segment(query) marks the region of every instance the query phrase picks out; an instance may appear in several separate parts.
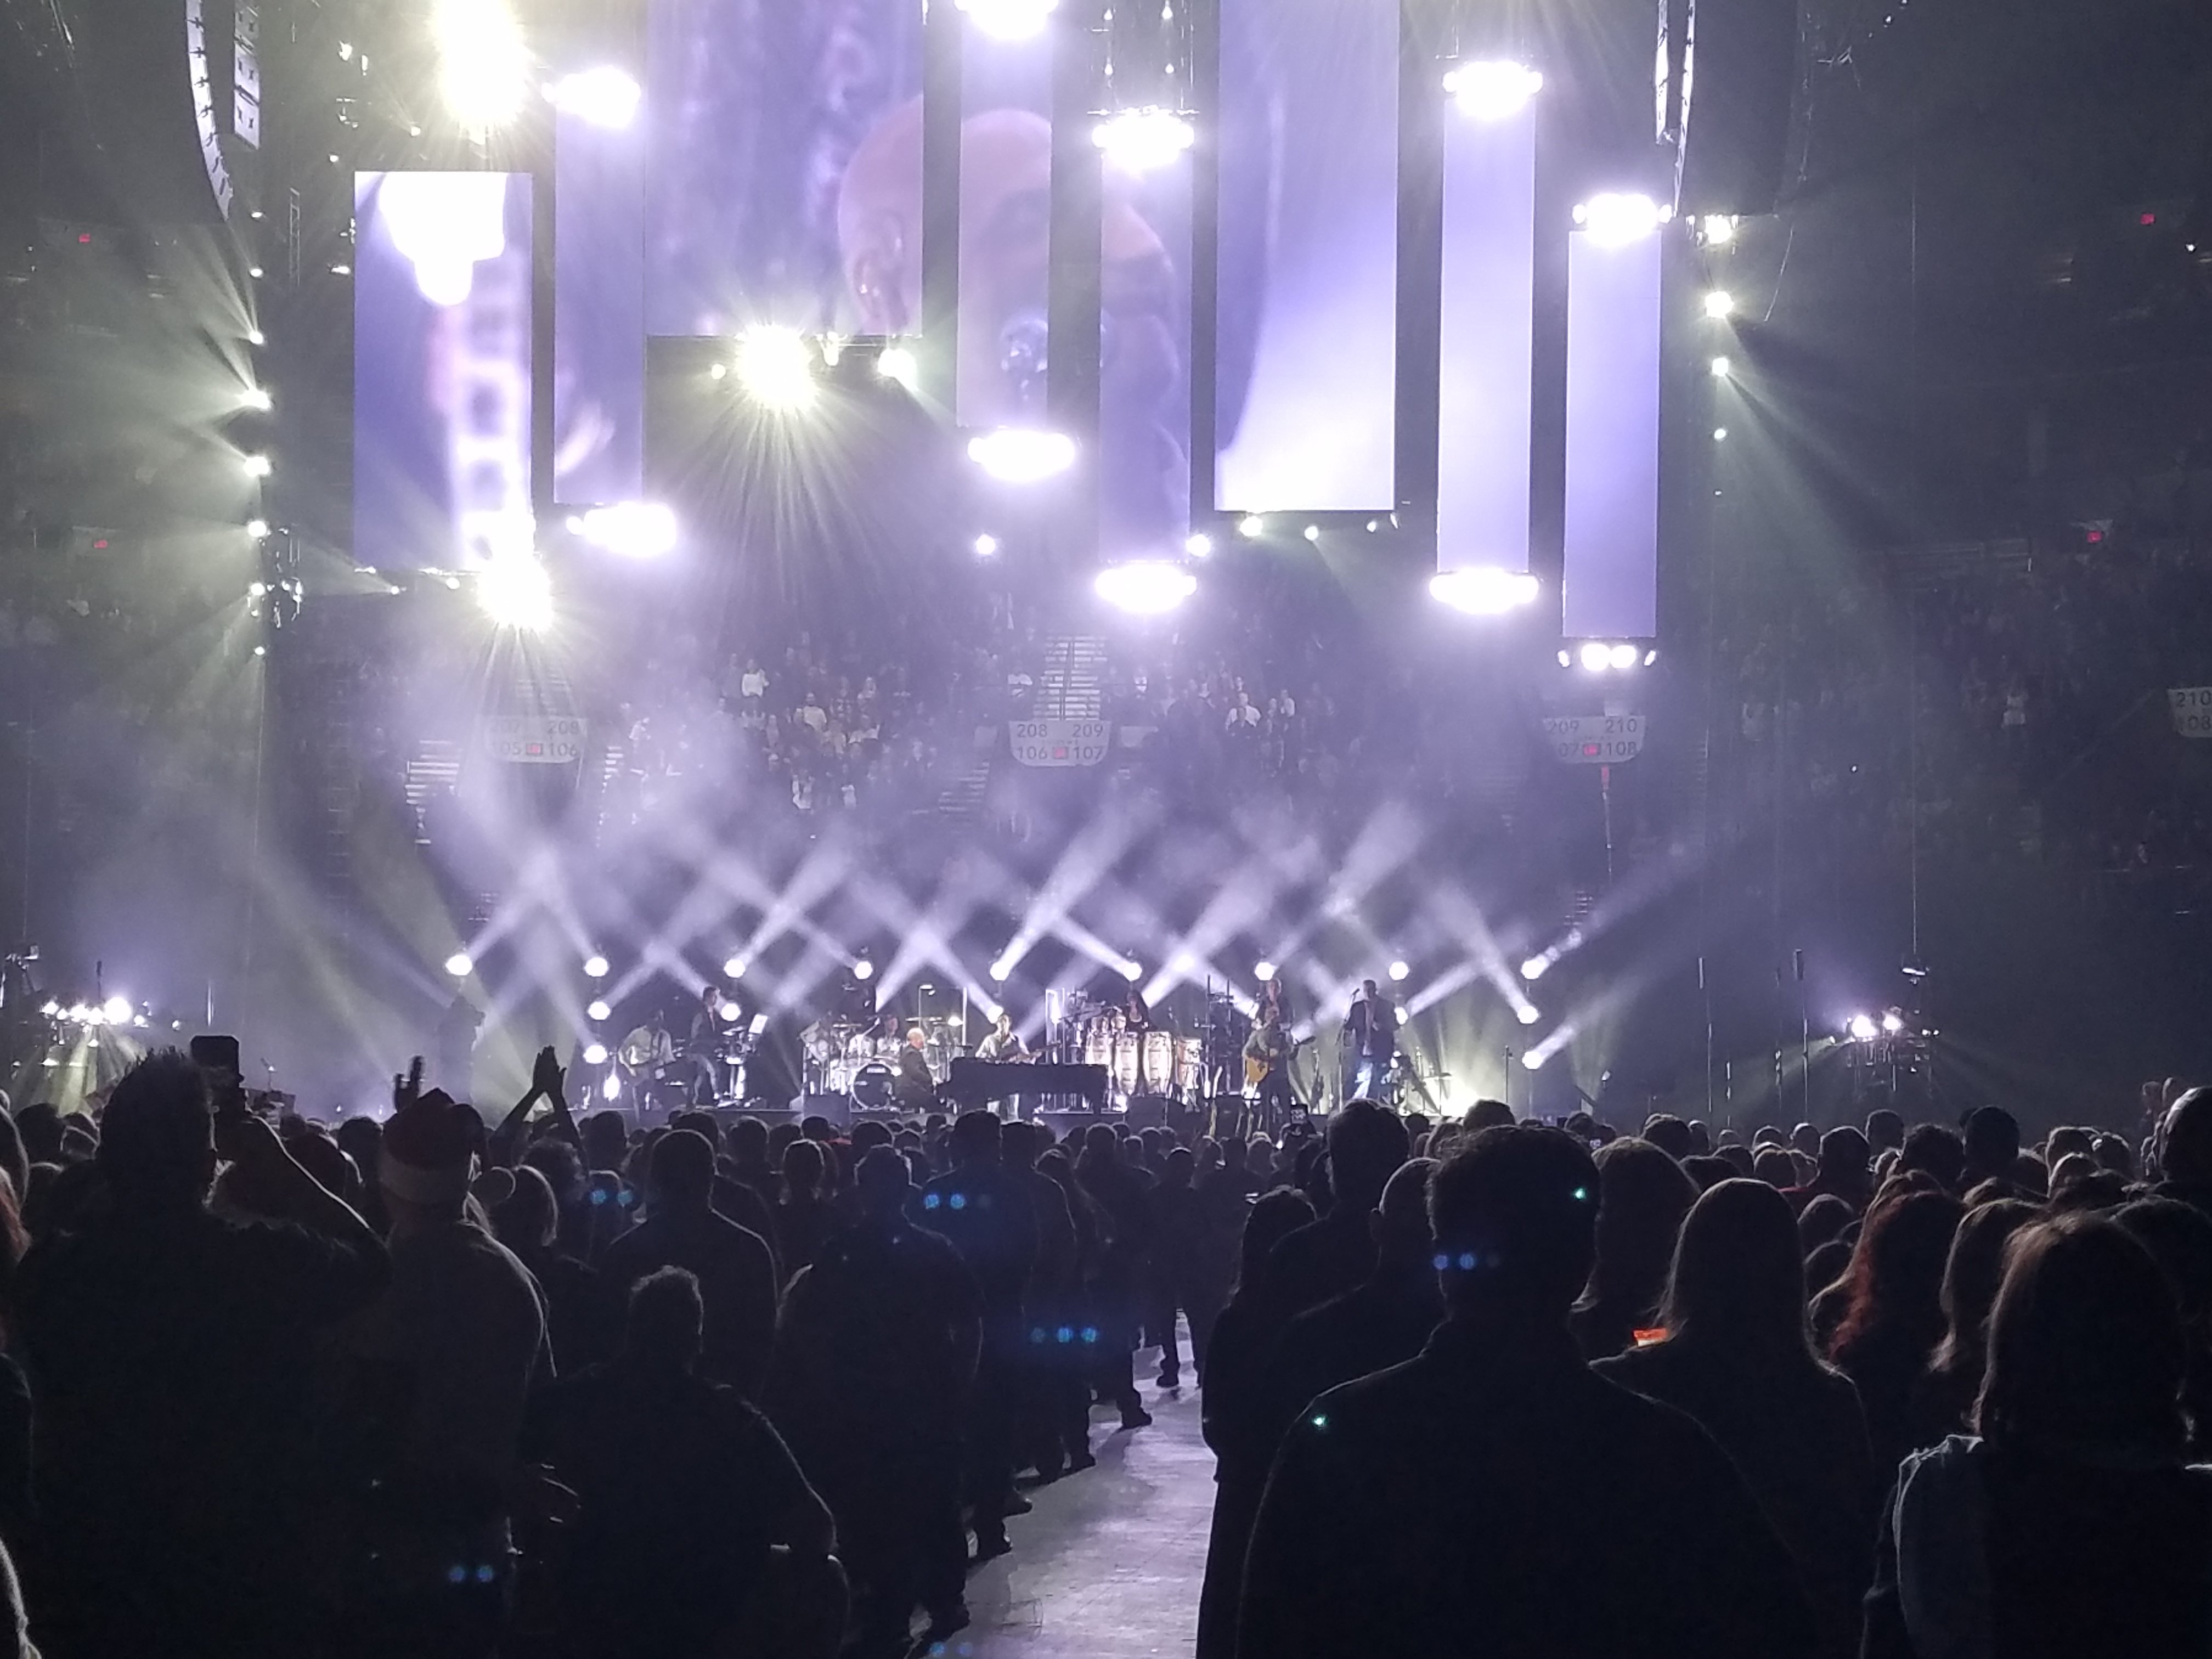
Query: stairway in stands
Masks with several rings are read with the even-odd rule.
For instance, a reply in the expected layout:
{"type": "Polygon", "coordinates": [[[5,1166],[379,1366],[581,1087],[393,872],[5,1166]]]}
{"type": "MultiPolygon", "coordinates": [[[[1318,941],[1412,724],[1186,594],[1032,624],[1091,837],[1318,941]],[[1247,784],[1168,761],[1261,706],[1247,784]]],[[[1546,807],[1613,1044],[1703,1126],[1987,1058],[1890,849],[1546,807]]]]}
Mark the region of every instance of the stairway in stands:
{"type": "Polygon", "coordinates": [[[2002,582],[2020,580],[2033,566],[2033,546],[2026,538],[1931,544],[1893,550],[1887,557],[1894,578],[1906,590],[1926,592],[1954,586],[1971,578],[2002,582]]]}
{"type": "Polygon", "coordinates": [[[940,792],[937,806],[940,814],[957,822],[972,822],[979,817],[988,789],[992,763],[988,751],[980,751],[971,759],[971,763],[940,792]]]}
{"type": "MultiPolygon", "coordinates": [[[[1055,635],[1046,641],[1040,671],[1025,717],[1036,720],[1097,720],[1103,714],[1107,645],[1103,637],[1079,635],[1055,635]]],[[[997,727],[979,728],[969,763],[939,795],[939,813],[957,821],[974,821],[980,814],[986,799],[1000,736],[997,727]]]]}
{"type": "Polygon", "coordinates": [[[1059,635],[1046,641],[1043,668],[1037,684],[1031,714],[1034,719],[1096,720],[1103,713],[1103,674],[1107,656],[1107,642],[1098,636],[1059,635]]]}
{"type": "Polygon", "coordinates": [[[426,805],[434,793],[453,790],[458,787],[463,750],[459,743],[440,739],[424,739],[418,742],[414,757],[407,763],[404,793],[415,817],[416,844],[429,844],[423,815],[426,805]]]}

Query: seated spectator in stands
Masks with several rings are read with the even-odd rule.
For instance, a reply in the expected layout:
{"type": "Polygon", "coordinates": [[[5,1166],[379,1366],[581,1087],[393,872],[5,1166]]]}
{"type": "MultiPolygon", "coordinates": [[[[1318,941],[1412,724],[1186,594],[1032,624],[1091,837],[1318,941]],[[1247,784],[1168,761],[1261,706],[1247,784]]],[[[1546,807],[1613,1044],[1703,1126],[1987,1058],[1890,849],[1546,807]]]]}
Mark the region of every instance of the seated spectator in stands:
{"type": "Polygon", "coordinates": [[[1322,1395],[1298,1419],[1275,1459],[1247,1560],[1237,1651],[1254,1659],[1449,1659],[1474,1652],[1581,1659],[1783,1658],[1811,1651],[1813,1620],[1787,1553],[1727,1457],[1694,1423],[1596,1377],[1579,1358],[1566,1316],[1595,1260],[1599,1174],[1589,1155],[1560,1131],[1524,1125],[1485,1132],[1455,1150],[1433,1178],[1432,1218],[1449,1315],[1417,1360],[1322,1395]],[[1698,1540],[1695,1568],[1667,1540],[1698,1540]]]}
{"type": "Polygon", "coordinates": [[[1423,1158],[1408,1161],[1393,1175],[1370,1220],[1378,1254],[1376,1269],[1363,1284],[1295,1317],[1283,1333],[1269,1369],[1276,1395],[1275,1421],[1285,1431],[1309,1402],[1330,1389],[1404,1362],[1419,1354],[1443,1315],[1429,1226],[1427,1192],[1437,1163],[1423,1158]]]}
{"type": "Polygon", "coordinates": [[[205,1083],[198,1066],[173,1050],[143,1060],[113,1089],[98,1164],[107,1200],[78,1228],[40,1243],[23,1261],[15,1299],[21,1346],[40,1402],[33,1486],[47,1547],[47,1632],[57,1652],[96,1656],[298,1655],[308,1644],[310,1520],[328,1495],[315,1486],[307,1401],[318,1336],[374,1299],[390,1272],[386,1250],[361,1219],[313,1180],[258,1119],[225,1124],[224,1152],[285,1206],[285,1223],[240,1223],[216,1218],[206,1206],[217,1163],[205,1083]]]}
{"type": "Polygon", "coordinates": [[[1844,1280],[1845,1310],[1829,1350],[1829,1360],[1857,1387],[1877,1469],[1891,1469],[1914,1445],[1912,1404],[1924,1370],[1947,1329],[1940,1293],[1952,1240],[1963,1212],[1958,1201],[1947,1194],[1908,1191],[1878,1201],[1869,1215],[1844,1280]]]}
{"type": "Polygon", "coordinates": [[[1596,1374],[1687,1413],[1713,1437],[1739,1469],[1790,1551],[1813,1603],[1820,1629],[1819,1654],[1845,1659],[1856,1656],[1877,1506],[1887,1486],[1872,1463],[1863,1414],[1851,1383],[1817,1358],[1811,1346],[1797,1234],[1786,1200],[1762,1182],[1727,1182],[1700,1196],[1684,1223],[1660,1320],[1667,1337],[1595,1364],[1596,1374]]]}
{"type": "Polygon", "coordinates": [[[1979,1439],[1957,1436],[1906,1461],[1884,1516],[1865,1646],[1867,1659],[1922,1659],[1929,1655],[1975,1654],[1998,1659],[2113,1653],[2176,1656],[2204,1652],[2212,1613],[2212,1471],[2185,1464],[2189,1428],[2181,1407],[2187,1348],[2165,1274],[2124,1228],[2106,1217],[2077,1212],[2035,1225],[2014,1237],[1990,1325],[1987,1373],[1975,1416],[1979,1439]]]}
{"type": "Polygon", "coordinates": [[[698,1376],[703,1311],[697,1280],[683,1268],[661,1267],[633,1286],[617,1358],[551,1385],[532,1406],[528,1447],[576,1497],[576,1515],[558,1564],[558,1583],[584,1651],[613,1659],[769,1650],[740,1645],[744,1633],[778,1621],[811,1632],[811,1643],[775,1646],[776,1656],[835,1656],[842,1636],[844,1590],[833,1560],[833,1518],[772,1426],[733,1389],[698,1376]],[[763,1608],[764,1597],[795,1597],[797,1607],[763,1608]]]}
{"type": "Polygon", "coordinates": [[[1587,1359],[1603,1358],[1632,1346],[1638,1331],[1655,1326],[1681,1224],[1698,1194],[1694,1183],[1673,1159],[1645,1141],[1626,1138],[1605,1147],[1596,1155],[1601,1197],[1596,1234],[1596,1261],[1588,1285],[1571,1315],[1570,1326],[1587,1359]]]}
{"type": "Polygon", "coordinates": [[[715,1212],[711,1205],[715,1177],[714,1152],[705,1138],[690,1130],[672,1130],[658,1139],[650,1154],[649,1205],[645,1218],[605,1247],[599,1267],[606,1294],[625,1304],[631,1287],[660,1267],[683,1267],[698,1279],[706,1313],[701,1371],[708,1378],[736,1388],[749,1399],[758,1399],[772,1351],[778,1287],[773,1255],[763,1237],[715,1212]]]}

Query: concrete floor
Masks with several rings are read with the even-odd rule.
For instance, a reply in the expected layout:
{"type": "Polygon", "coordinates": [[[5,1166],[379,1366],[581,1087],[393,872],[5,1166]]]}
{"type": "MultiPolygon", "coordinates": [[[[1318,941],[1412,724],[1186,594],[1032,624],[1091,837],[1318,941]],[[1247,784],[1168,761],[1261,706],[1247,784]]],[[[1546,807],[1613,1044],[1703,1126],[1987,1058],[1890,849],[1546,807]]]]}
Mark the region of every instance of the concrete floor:
{"type": "Polygon", "coordinates": [[[1213,1494],[1213,1459],[1200,1437],[1198,1392],[1188,1383],[1178,1395],[1144,1389],[1153,1425],[1121,1432],[1110,1410],[1094,1413],[1095,1468],[1030,1492],[1036,1511],[1009,1522],[1013,1551],[973,1573],[967,1591],[974,1624],[943,1646],[944,1659],[1183,1659],[1192,1653],[1213,1494]]]}

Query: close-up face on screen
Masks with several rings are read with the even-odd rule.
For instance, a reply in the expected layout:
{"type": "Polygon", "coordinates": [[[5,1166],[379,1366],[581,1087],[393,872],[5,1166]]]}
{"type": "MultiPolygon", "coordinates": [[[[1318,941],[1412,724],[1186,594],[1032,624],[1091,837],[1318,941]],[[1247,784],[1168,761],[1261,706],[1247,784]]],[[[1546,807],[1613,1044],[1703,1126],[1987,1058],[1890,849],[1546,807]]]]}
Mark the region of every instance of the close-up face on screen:
{"type": "Polygon", "coordinates": [[[364,565],[467,570],[531,545],[532,404],[531,181],[528,175],[478,172],[360,173],[356,179],[355,501],[356,556],[364,565]]]}
{"type": "Polygon", "coordinates": [[[918,118],[905,134],[900,112],[921,92],[921,7],[912,0],[653,0],[647,15],[647,75],[641,118],[648,126],[645,282],[647,331],[657,336],[713,336],[769,322],[809,331],[904,331],[915,325],[908,316],[895,330],[880,325],[919,301],[921,134],[918,118]],[[872,317],[848,282],[852,257],[842,243],[844,195],[855,167],[873,185],[870,207],[896,216],[874,226],[884,248],[860,280],[872,286],[872,317]],[[914,285],[894,293],[873,283],[906,283],[910,259],[914,285]]]}

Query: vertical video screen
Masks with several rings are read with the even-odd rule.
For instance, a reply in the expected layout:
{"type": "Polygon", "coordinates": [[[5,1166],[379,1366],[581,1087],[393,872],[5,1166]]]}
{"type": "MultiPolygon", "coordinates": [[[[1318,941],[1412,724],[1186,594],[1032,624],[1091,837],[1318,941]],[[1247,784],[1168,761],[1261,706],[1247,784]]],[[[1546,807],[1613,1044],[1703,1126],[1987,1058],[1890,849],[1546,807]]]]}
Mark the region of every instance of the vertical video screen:
{"type": "Polygon", "coordinates": [[[1444,146],[1440,325],[1438,531],[1439,568],[1490,567],[1516,573],[1528,568],[1531,525],[1534,313],[1536,116],[1533,106],[1502,120],[1480,120],[1449,110],[1444,146]]]}
{"type": "Polygon", "coordinates": [[[1624,246],[1607,247],[1585,231],[1570,238],[1563,590],[1563,629],[1569,637],[1650,638],[1656,630],[1662,343],[1662,306],[1664,240],[1655,234],[1624,246]]]}
{"type": "Polygon", "coordinates": [[[958,358],[956,373],[956,419],[963,428],[1041,427],[1046,423],[1047,343],[1051,255],[1053,33],[1004,41],[970,25],[963,40],[959,262],[958,358]]]}
{"type": "Polygon", "coordinates": [[[654,336],[707,337],[772,323],[805,331],[899,335],[918,328],[921,284],[921,6],[917,0],[653,0],[648,19],[645,274],[647,328],[654,336]]]}
{"type": "Polygon", "coordinates": [[[1237,512],[1385,509],[1394,503],[1400,9],[1369,0],[1221,0],[1219,276],[1216,508],[1237,512]]]}
{"type": "Polygon", "coordinates": [[[1101,550],[1108,559],[1178,553],[1190,527],[1190,317],[1192,235],[1191,161],[1187,154],[1174,163],[1127,172],[1109,161],[1104,169],[1100,364],[1100,445],[1101,550]]]}
{"type": "Polygon", "coordinates": [[[594,506],[638,499],[643,491],[645,409],[644,226],[644,143],[638,127],[612,128],[565,113],[556,123],[554,329],[554,501],[562,506],[594,506]]]}
{"type": "Polygon", "coordinates": [[[378,567],[467,570],[532,545],[532,195],[528,174],[391,171],[356,175],[355,559],[378,567]]]}

